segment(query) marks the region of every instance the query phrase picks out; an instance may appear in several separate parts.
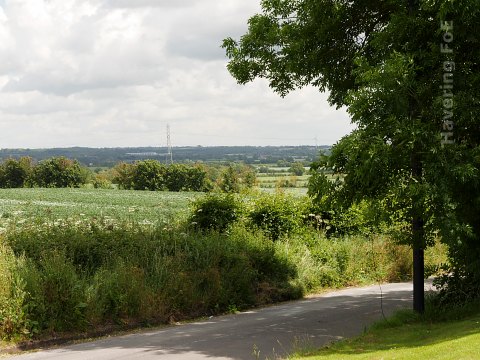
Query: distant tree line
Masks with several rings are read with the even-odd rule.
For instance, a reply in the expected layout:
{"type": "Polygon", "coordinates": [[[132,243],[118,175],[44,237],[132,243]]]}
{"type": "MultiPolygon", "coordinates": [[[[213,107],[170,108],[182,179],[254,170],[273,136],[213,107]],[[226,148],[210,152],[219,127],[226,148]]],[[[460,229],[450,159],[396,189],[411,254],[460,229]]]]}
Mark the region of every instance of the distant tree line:
{"type": "Polygon", "coordinates": [[[119,188],[124,189],[159,191],[210,191],[216,188],[224,192],[238,192],[245,188],[252,188],[256,183],[256,176],[255,171],[252,167],[241,164],[234,164],[227,166],[208,166],[201,164],[188,165],[184,164],[179,164],[165,165],[156,160],[145,160],[132,163],[119,163],[109,172],[113,172],[112,182],[118,185],[119,188]]]}
{"type": "Polygon", "coordinates": [[[165,165],[156,160],[145,160],[132,163],[118,163],[113,170],[114,175],[113,180],[121,189],[146,190],[153,191],[207,191],[212,187],[207,176],[207,172],[204,166],[179,164],[165,165]]]}
{"type": "Polygon", "coordinates": [[[245,188],[249,188],[255,185],[256,181],[255,171],[252,167],[242,164],[234,164],[226,166],[208,166],[201,164],[179,164],[165,165],[156,160],[144,160],[131,163],[122,162],[111,168],[93,172],[76,161],[63,157],[53,157],[36,163],[29,157],[22,157],[18,159],[9,158],[0,164],[0,188],[46,187],[55,188],[92,186],[96,188],[110,188],[115,187],[130,190],[207,192],[216,189],[226,192],[238,192],[245,188]]]}
{"type": "Polygon", "coordinates": [[[27,157],[23,157],[18,160],[14,159],[6,159],[0,166],[0,188],[7,188],[38,187],[79,187],[87,183],[89,179],[89,170],[81,166],[78,161],[69,159],[62,157],[47,159],[35,164],[31,158],[27,157]]]}
{"type": "MultiPolygon", "coordinates": [[[[207,147],[194,146],[190,147],[174,147],[173,152],[176,163],[217,162],[241,162],[247,164],[269,164],[273,165],[279,163],[289,164],[299,159],[308,163],[314,161],[320,149],[328,150],[329,146],[318,147],[312,146],[270,146],[256,147],[252,146],[220,147],[207,147]]],[[[108,148],[86,148],[76,147],[74,148],[34,149],[0,149],[0,160],[11,158],[30,157],[40,160],[63,156],[72,159],[76,159],[85,166],[106,167],[112,167],[121,162],[131,163],[137,161],[151,159],[163,161],[168,148],[162,147],[108,148]]]]}

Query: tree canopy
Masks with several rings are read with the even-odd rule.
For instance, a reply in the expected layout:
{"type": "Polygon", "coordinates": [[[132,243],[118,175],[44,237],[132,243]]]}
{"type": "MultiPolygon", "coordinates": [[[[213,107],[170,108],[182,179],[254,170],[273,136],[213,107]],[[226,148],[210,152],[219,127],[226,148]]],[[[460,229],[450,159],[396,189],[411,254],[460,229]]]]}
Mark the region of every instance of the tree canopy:
{"type": "Polygon", "coordinates": [[[422,249],[438,234],[449,246],[454,272],[473,293],[479,293],[480,273],[480,127],[478,121],[480,110],[480,2],[476,0],[372,0],[349,1],[339,0],[262,0],[262,13],[250,18],[248,32],[238,40],[228,38],[222,43],[229,58],[228,70],[239,83],[244,84],[258,78],[267,78],[271,88],[282,96],[305,86],[315,86],[321,91],[330,91],[329,103],[339,108],[345,106],[358,129],[337,143],[329,160],[331,168],[346,174],[344,183],[339,187],[341,197],[352,203],[364,198],[389,199],[410,219],[411,225],[405,235],[414,248],[422,249]]]}

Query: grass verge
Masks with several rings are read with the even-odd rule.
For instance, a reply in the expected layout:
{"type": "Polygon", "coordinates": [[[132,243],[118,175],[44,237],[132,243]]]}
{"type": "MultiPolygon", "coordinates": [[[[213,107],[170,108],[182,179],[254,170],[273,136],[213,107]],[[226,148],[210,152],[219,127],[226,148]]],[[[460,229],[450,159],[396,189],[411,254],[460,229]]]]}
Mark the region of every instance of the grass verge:
{"type": "Polygon", "coordinates": [[[423,316],[417,316],[411,311],[402,311],[397,313],[391,318],[373,325],[366,333],[356,338],[337,342],[315,351],[300,351],[290,359],[302,359],[306,360],[327,359],[331,360],[342,359],[353,360],[370,359],[480,359],[480,304],[478,303],[460,309],[454,308],[447,312],[435,310],[430,310],[423,316]]]}

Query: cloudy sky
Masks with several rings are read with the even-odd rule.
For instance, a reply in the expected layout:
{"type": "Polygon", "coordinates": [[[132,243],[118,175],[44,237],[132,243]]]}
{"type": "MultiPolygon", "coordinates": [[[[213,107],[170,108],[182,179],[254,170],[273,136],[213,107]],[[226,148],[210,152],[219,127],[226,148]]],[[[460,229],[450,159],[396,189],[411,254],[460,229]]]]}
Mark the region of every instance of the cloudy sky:
{"type": "Polygon", "coordinates": [[[0,0],[0,148],[32,148],[81,146],[102,147],[125,146],[166,146],[166,126],[170,123],[172,144],[176,146],[197,145],[296,145],[333,144],[352,129],[346,111],[338,111],[327,104],[325,95],[312,88],[301,90],[282,99],[270,90],[267,83],[261,80],[245,86],[237,85],[226,69],[227,60],[220,46],[222,39],[230,36],[237,38],[246,31],[247,18],[260,11],[258,0],[0,0]]]}

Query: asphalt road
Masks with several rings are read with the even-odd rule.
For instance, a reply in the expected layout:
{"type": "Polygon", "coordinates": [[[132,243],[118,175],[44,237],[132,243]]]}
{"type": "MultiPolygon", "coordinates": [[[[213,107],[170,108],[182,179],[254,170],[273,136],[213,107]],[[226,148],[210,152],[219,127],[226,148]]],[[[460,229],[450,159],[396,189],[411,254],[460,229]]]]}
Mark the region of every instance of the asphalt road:
{"type": "MultiPolygon", "coordinates": [[[[106,338],[101,340],[16,356],[11,360],[42,359],[68,360],[153,359],[163,360],[172,359],[262,359],[285,355],[298,347],[320,346],[335,340],[360,334],[366,326],[382,317],[380,288],[378,285],[364,288],[355,288],[338,291],[298,301],[232,315],[216,317],[207,320],[122,336],[106,338]],[[258,356],[253,355],[255,348],[258,356]]],[[[412,283],[407,283],[383,285],[383,308],[386,316],[396,309],[412,306],[412,283]]]]}

